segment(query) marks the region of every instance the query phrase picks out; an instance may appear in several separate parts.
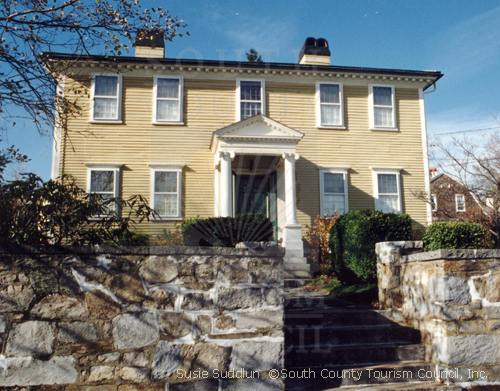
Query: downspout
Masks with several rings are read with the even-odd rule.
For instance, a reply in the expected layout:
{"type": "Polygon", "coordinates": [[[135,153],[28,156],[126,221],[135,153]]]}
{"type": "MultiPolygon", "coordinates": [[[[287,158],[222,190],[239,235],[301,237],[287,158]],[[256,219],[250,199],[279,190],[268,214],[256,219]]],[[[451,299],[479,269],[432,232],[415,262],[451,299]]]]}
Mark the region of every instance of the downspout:
{"type": "Polygon", "coordinates": [[[434,86],[433,90],[427,91],[424,92],[424,94],[432,93],[436,91],[437,87],[436,85],[436,81],[433,83],[432,84],[433,88],[434,86]]]}

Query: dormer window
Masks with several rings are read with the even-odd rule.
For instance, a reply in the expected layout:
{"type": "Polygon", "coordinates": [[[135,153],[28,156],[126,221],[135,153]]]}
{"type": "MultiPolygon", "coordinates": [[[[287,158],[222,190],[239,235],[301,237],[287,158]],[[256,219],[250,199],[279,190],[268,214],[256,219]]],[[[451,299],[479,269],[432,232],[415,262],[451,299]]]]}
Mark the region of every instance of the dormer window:
{"type": "Polygon", "coordinates": [[[91,120],[104,121],[119,121],[121,116],[121,75],[93,75],[93,83],[92,88],[93,100],[91,120]]]}
{"type": "Polygon", "coordinates": [[[178,123],[182,122],[182,102],[183,82],[183,78],[177,78],[155,77],[154,92],[155,96],[154,115],[154,123],[178,123]]]}
{"type": "Polygon", "coordinates": [[[264,114],[264,81],[252,80],[245,81],[239,79],[237,87],[237,120],[242,120],[258,114],[264,114]]]}

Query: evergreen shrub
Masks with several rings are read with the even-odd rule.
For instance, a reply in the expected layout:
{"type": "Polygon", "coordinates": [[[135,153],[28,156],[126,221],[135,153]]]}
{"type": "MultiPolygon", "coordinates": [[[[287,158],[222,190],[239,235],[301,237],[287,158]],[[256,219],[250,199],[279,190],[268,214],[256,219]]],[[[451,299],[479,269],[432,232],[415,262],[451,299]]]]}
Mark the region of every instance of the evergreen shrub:
{"type": "Polygon", "coordinates": [[[385,213],[371,210],[353,210],[340,217],[332,229],[330,236],[330,246],[332,257],[332,266],[337,277],[343,284],[354,284],[375,282],[377,277],[376,270],[377,259],[375,251],[376,242],[393,241],[412,240],[412,229],[410,216],[406,214],[385,213]]]}
{"type": "Polygon", "coordinates": [[[440,249],[473,249],[490,248],[492,244],[490,236],[480,224],[474,223],[451,221],[453,222],[437,222],[430,225],[426,230],[422,237],[424,251],[432,251],[440,249]]]}

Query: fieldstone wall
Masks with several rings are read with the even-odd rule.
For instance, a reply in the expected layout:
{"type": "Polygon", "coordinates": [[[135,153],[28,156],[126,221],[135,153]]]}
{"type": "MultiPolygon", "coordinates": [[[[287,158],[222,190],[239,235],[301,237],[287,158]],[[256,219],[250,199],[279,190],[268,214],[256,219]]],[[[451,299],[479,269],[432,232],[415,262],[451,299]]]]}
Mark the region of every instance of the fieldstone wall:
{"type": "Polygon", "coordinates": [[[500,380],[500,250],[443,250],[414,253],[422,247],[421,242],[386,242],[377,244],[379,299],[382,309],[390,310],[394,318],[421,331],[423,342],[426,346],[426,358],[438,364],[441,377],[449,381],[462,382],[479,381],[498,384],[500,380]]]}
{"type": "Polygon", "coordinates": [[[0,358],[0,389],[5,390],[49,389],[53,391],[121,391],[144,390],[194,391],[250,390],[284,390],[282,381],[269,378],[269,370],[283,368],[284,343],[283,328],[283,249],[277,246],[253,249],[174,247],[101,247],[30,248],[0,249],[0,335],[2,346],[0,358]]]}

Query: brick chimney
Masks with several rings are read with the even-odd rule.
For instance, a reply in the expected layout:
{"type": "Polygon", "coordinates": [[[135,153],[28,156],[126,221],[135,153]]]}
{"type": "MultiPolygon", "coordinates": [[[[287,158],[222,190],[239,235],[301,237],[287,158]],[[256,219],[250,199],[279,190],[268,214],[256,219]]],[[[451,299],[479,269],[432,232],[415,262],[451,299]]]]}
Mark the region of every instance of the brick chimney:
{"type": "Polygon", "coordinates": [[[331,53],[329,49],[329,45],[326,39],[322,38],[316,39],[312,37],[308,37],[305,42],[299,54],[299,64],[308,65],[321,65],[326,66],[330,65],[330,59],[331,53]]]}
{"type": "Polygon", "coordinates": [[[433,177],[437,176],[437,172],[436,168],[431,168],[429,169],[430,173],[430,178],[435,178],[433,177]]]}
{"type": "Polygon", "coordinates": [[[137,34],[135,45],[136,50],[135,55],[136,57],[153,58],[164,58],[165,52],[164,40],[164,36],[163,32],[156,31],[152,30],[139,30],[137,34]]]}

